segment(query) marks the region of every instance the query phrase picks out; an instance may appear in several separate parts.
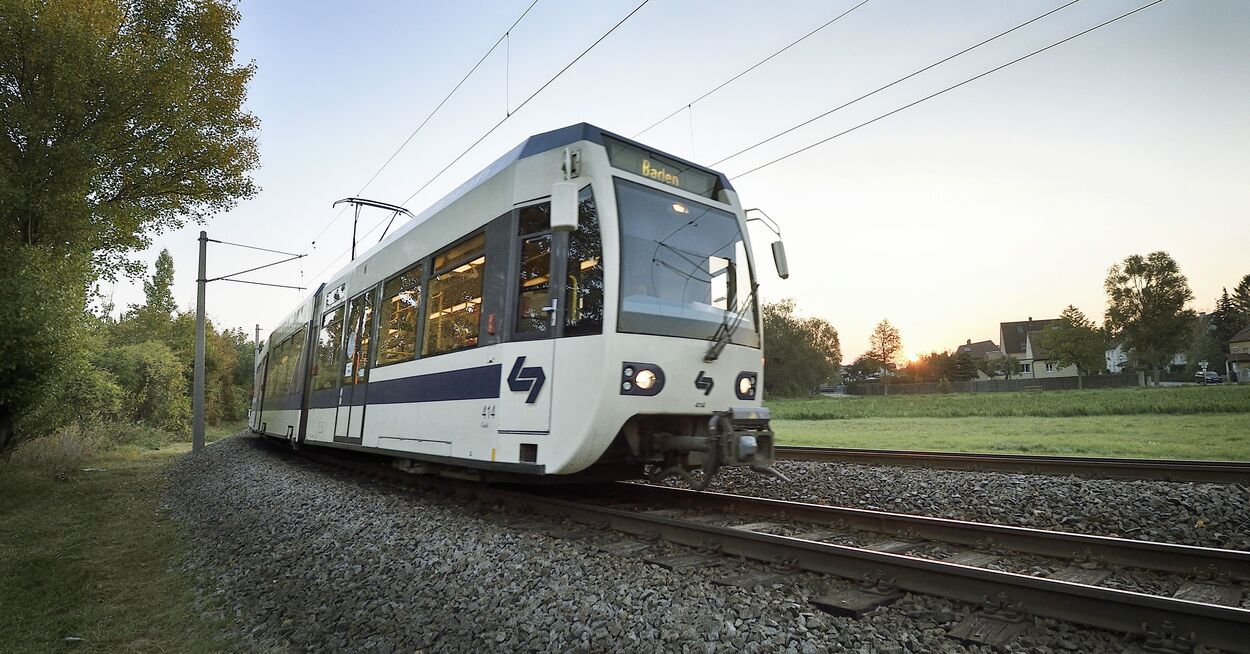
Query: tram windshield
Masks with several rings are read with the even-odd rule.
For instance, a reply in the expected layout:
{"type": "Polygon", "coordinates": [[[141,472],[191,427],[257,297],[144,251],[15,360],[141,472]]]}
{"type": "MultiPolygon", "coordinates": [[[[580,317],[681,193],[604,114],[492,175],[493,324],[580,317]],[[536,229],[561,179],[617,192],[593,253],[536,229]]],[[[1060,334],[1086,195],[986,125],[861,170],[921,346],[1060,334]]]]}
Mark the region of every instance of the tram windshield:
{"type": "Polygon", "coordinates": [[[722,323],[729,323],[733,343],[759,346],[756,304],[751,266],[739,224],[734,214],[619,178],[615,183],[621,235],[621,292],[619,328],[626,332],[712,339],[722,323]]]}

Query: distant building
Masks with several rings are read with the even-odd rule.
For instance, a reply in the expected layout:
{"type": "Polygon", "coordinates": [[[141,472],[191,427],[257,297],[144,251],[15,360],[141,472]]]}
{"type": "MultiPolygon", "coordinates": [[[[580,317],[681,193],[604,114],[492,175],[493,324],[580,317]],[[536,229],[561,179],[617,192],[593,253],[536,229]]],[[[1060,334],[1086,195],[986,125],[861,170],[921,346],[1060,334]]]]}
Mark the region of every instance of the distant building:
{"type": "Polygon", "coordinates": [[[960,345],[953,349],[953,353],[956,355],[963,353],[969,354],[973,359],[985,359],[992,354],[998,354],[1000,351],[998,346],[993,341],[989,340],[980,341],[975,343],[968,339],[965,344],[960,345]]]}
{"type": "Polygon", "coordinates": [[[1239,383],[1250,383],[1250,325],[1248,325],[1228,340],[1229,347],[1228,366],[1228,377],[1230,381],[1234,379],[1239,383]]]}
{"type": "MultiPolygon", "coordinates": [[[[1105,351],[1106,370],[1112,374],[1127,372],[1130,364],[1129,356],[1130,350],[1125,349],[1123,343],[1119,343],[1113,348],[1105,351]]],[[[1185,367],[1187,360],[1184,353],[1178,353],[1173,355],[1172,359],[1169,364],[1170,367],[1185,367]]]]}
{"type": "Polygon", "coordinates": [[[1075,366],[1060,367],[1037,343],[1037,339],[1050,323],[1056,322],[1057,319],[1035,320],[1030,316],[1027,321],[1000,322],[1000,338],[1002,354],[1014,357],[1020,361],[1020,377],[1035,378],[1069,377],[1077,376],[1078,372],[1075,366]]]}

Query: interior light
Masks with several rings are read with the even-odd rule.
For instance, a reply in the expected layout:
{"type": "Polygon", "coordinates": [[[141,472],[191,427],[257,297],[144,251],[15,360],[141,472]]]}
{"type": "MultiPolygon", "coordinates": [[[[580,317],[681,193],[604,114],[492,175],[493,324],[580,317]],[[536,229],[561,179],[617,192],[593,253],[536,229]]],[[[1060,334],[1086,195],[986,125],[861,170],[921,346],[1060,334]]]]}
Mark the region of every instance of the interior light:
{"type": "Polygon", "coordinates": [[[635,380],[636,385],[639,389],[648,390],[655,384],[657,378],[655,373],[653,371],[644,369],[639,372],[635,380]]]}
{"type": "Polygon", "coordinates": [[[685,214],[689,212],[689,209],[684,205],[680,203],[673,203],[672,207],[675,212],[685,214]]]}

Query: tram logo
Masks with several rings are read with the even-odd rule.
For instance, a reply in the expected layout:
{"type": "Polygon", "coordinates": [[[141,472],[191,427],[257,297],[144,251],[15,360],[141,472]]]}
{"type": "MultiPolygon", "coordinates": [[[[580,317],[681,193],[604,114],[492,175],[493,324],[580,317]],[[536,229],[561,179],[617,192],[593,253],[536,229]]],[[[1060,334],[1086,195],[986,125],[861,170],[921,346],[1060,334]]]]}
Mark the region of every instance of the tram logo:
{"type": "Polygon", "coordinates": [[[516,361],[507,380],[510,390],[517,392],[529,391],[526,403],[535,403],[540,392],[545,382],[545,375],[541,367],[523,367],[526,357],[521,355],[516,361]]]}
{"type": "Polygon", "coordinates": [[[714,385],[714,381],[712,377],[708,377],[704,375],[704,371],[700,371],[694,382],[695,387],[700,390],[703,390],[705,395],[710,395],[714,385]]]}

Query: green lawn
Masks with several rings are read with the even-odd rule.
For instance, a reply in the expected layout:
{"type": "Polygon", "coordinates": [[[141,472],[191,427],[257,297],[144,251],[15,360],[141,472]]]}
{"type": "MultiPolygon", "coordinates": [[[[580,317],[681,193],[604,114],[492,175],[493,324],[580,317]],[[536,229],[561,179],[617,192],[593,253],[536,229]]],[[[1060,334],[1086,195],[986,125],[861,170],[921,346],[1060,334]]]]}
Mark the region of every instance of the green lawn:
{"type": "Polygon", "coordinates": [[[1161,458],[1250,460],[1250,385],[1214,387],[1138,388],[1103,390],[794,399],[769,400],[779,444],[836,447],[1161,458]]]}
{"type": "Polygon", "coordinates": [[[1250,413],[1250,385],[1229,385],[1205,386],[994,393],[974,393],[827,398],[793,399],[769,399],[766,403],[778,419],[815,420],[859,418],[1008,416],[1093,416],[1104,415],[1250,413]]]}
{"type": "Polygon", "coordinates": [[[961,418],[869,418],[819,421],[787,420],[773,421],[779,444],[831,447],[1046,454],[1158,458],[1250,460],[1250,413],[1185,416],[1140,416],[961,418]]]}
{"type": "Polygon", "coordinates": [[[186,547],[172,523],[157,511],[163,484],[162,469],[190,447],[186,443],[154,449],[131,445],[117,448],[88,462],[88,466],[106,470],[74,473],[62,480],[44,469],[12,463],[0,465],[0,610],[0,650],[7,652],[210,652],[234,650],[230,643],[216,639],[217,626],[193,609],[192,580],[175,568],[186,547]],[[65,641],[67,637],[82,638],[86,641],[65,641]]]}

